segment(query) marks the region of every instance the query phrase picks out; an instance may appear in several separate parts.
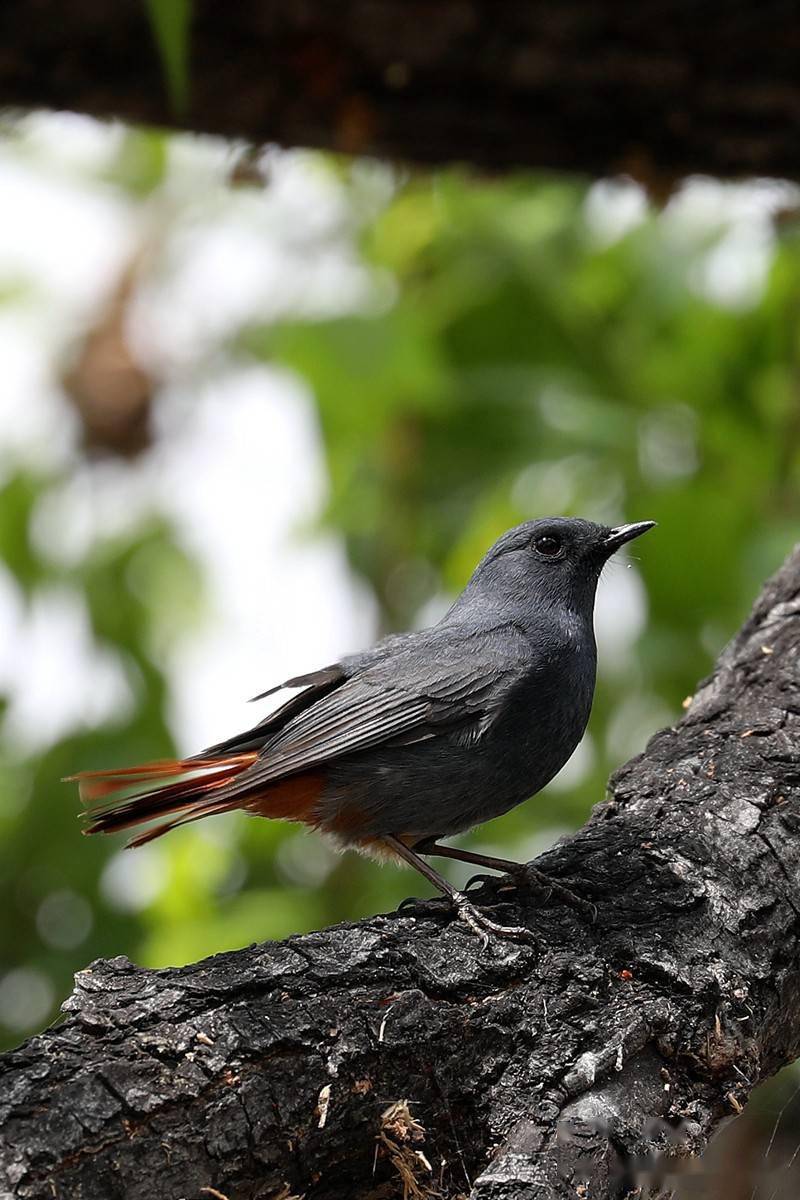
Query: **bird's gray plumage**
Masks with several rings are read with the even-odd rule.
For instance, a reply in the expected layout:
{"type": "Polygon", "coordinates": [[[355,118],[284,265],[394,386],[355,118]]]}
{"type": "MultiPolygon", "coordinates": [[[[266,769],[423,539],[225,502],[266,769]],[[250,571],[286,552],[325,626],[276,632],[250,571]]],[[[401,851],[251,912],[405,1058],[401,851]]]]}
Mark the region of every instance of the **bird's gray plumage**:
{"type": "Polygon", "coordinates": [[[219,795],[247,797],[288,776],[324,768],[324,787],[315,812],[320,829],[352,826],[354,841],[392,834],[410,840],[453,834],[507,810],[545,786],[571,755],[586,728],[595,684],[596,653],[592,619],[595,590],[603,564],[610,555],[612,530],[586,521],[551,518],[524,523],[507,532],[485,555],[459,598],[436,626],[417,633],[391,636],[370,649],[290,683],[308,688],[249,734],[222,745],[231,750],[259,744],[259,758],[219,795]],[[557,556],[536,549],[544,537],[562,546],[557,556]]]}

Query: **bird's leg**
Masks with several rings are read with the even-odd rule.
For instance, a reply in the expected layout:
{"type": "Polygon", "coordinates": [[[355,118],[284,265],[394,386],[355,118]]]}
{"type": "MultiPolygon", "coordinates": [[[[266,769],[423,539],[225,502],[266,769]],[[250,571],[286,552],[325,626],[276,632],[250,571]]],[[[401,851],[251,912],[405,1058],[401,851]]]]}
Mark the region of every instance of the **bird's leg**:
{"type": "Polygon", "coordinates": [[[488,945],[489,933],[499,937],[528,941],[537,945],[537,940],[531,930],[516,926],[503,926],[489,919],[472,904],[464,894],[456,889],[442,876],[413,850],[400,840],[392,835],[385,835],[382,840],[392,851],[413,867],[450,900],[459,918],[488,945]]]}
{"type": "Polygon", "coordinates": [[[547,897],[554,896],[559,900],[578,911],[593,923],[597,916],[596,906],[539,870],[531,864],[521,864],[513,861],[439,844],[434,838],[415,844],[414,850],[419,854],[432,855],[453,859],[511,875],[517,883],[535,887],[545,892],[547,897]]]}

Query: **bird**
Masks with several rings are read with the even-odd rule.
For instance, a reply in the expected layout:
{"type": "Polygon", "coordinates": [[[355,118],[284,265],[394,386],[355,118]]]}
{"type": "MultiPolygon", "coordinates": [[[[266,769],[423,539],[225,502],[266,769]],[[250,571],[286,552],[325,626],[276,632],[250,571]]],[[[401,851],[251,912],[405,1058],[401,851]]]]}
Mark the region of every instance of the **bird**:
{"type": "Polygon", "coordinates": [[[267,818],[299,822],[329,836],[339,847],[413,866],[449,900],[457,917],[482,937],[530,937],[529,929],[496,923],[429,864],[433,855],[522,876],[534,867],[445,845],[443,841],[508,811],[545,788],[571,756],[587,728],[595,687],[597,654],[593,623],[595,594],[603,567],[617,550],[655,526],[652,520],[610,527],[580,518],[543,517],[510,528],[487,550],[461,593],[437,623],[419,631],[388,635],[372,646],[319,669],[290,678],[253,698],[261,699],[285,689],[294,693],[258,724],[189,758],[74,774],[86,810],[84,832],[108,834],[147,824],[127,845],[137,847],[179,826],[235,809],[267,818]]]}

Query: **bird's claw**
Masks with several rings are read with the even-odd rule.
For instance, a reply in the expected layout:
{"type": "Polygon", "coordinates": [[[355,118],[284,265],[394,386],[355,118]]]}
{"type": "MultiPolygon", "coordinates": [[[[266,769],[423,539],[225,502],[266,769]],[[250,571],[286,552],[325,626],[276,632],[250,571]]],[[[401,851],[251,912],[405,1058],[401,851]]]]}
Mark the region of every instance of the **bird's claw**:
{"type": "MultiPolygon", "coordinates": [[[[596,905],[582,897],[565,885],[555,880],[531,864],[521,866],[506,877],[498,888],[498,892],[514,890],[518,888],[526,888],[541,894],[542,900],[546,905],[552,898],[576,911],[590,924],[596,923],[598,912],[596,905]]],[[[484,885],[498,881],[498,876],[482,873],[471,876],[463,888],[465,893],[480,890],[484,885]]]]}
{"type": "Polygon", "coordinates": [[[479,873],[470,877],[463,888],[464,893],[468,893],[472,890],[480,890],[485,884],[496,882],[498,877],[496,875],[485,873],[479,873]]]}
{"type": "Polygon", "coordinates": [[[517,878],[519,883],[524,884],[531,888],[544,892],[546,901],[552,898],[573,909],[586,919],[590,925],[597,921],[598,911],[596,905],[582,897],[572,890],[529,864],[521,870],[517,878]]]}
{"type": "Polygon", "coordinates": [[[493,889],[499,896],[503,893],[517,891],[521,881],[511,874],[504,877],[493,874],[479,873],[470,877],[463,888],[464,894],[473,891],[480,891],[485,885],[496,885],[493,889]]]}
{"type": "Polygon", "coordinates": [[[428,914],[434,915],[441,912],[444,900],[438,897],[422,898],[412,896],[406,898],[397,905],[397,912],[403,912],[409,910],[413,910],[417,915],[428,914]]]}
{"type": "Polygon", "coordinates": [[[538,946],[538,940],[531,930],[520,926],[504,926],[493,921],[471,903],[463,893],[458,893],[452,898],[458,919],[468,926],[481,940],[484,948],[488,947],[490,935],[509,940],[519,940],[538,946]]]}

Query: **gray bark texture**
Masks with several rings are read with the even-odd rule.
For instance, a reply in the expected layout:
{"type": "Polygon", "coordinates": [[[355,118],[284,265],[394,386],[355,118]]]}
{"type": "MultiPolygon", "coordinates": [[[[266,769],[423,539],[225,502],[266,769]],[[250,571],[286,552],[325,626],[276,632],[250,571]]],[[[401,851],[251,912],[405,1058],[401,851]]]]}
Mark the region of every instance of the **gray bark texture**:
{"type": "Polygon", "coordinates": [[[691,0],[528,0],[290,0],[193,1],[189,54],[189,96],[180,117],[171,105],[144,0],[69,0],[5,0],[0,9],[0,107],[69,109],[131,121],[176,126],[262,143],[309,146],[431,164],[466,162],[481,168],[555,168],[600,175],[628,171],[658,189],[687,174],[800,176],[800,140],[796,135],[800,100],[800,9],[786,0],[706,0],[701,9],[691,0]]]}
{"type": "Polygon", "coordinates": [[[0,1059],[0,1197],[24,1200],[138,1200],[225,1197],[229,1200],[458,1197],[476,1200],[609,1200],[634,1194],[667,1197],[720,1122],[740,1111],[754,1085],[800,1054],[800,755],[800,548],[766,586],[750,617],[675,727],[658,732],[643,754],[618,771],[585,827],[537,860],[542,870],[580,890],[598,909],[592,925],[551,897],[520,894],[504,879],[482,886],[480,901],[499,905],[497,917],[535,929],[541,947],[503,942],[484,946],[440,901],[418,902],[416,908],[221,955],[180,969],[144,970],[122,958],[94,963],[78,974],[64,1021],[0,1059]]]}

